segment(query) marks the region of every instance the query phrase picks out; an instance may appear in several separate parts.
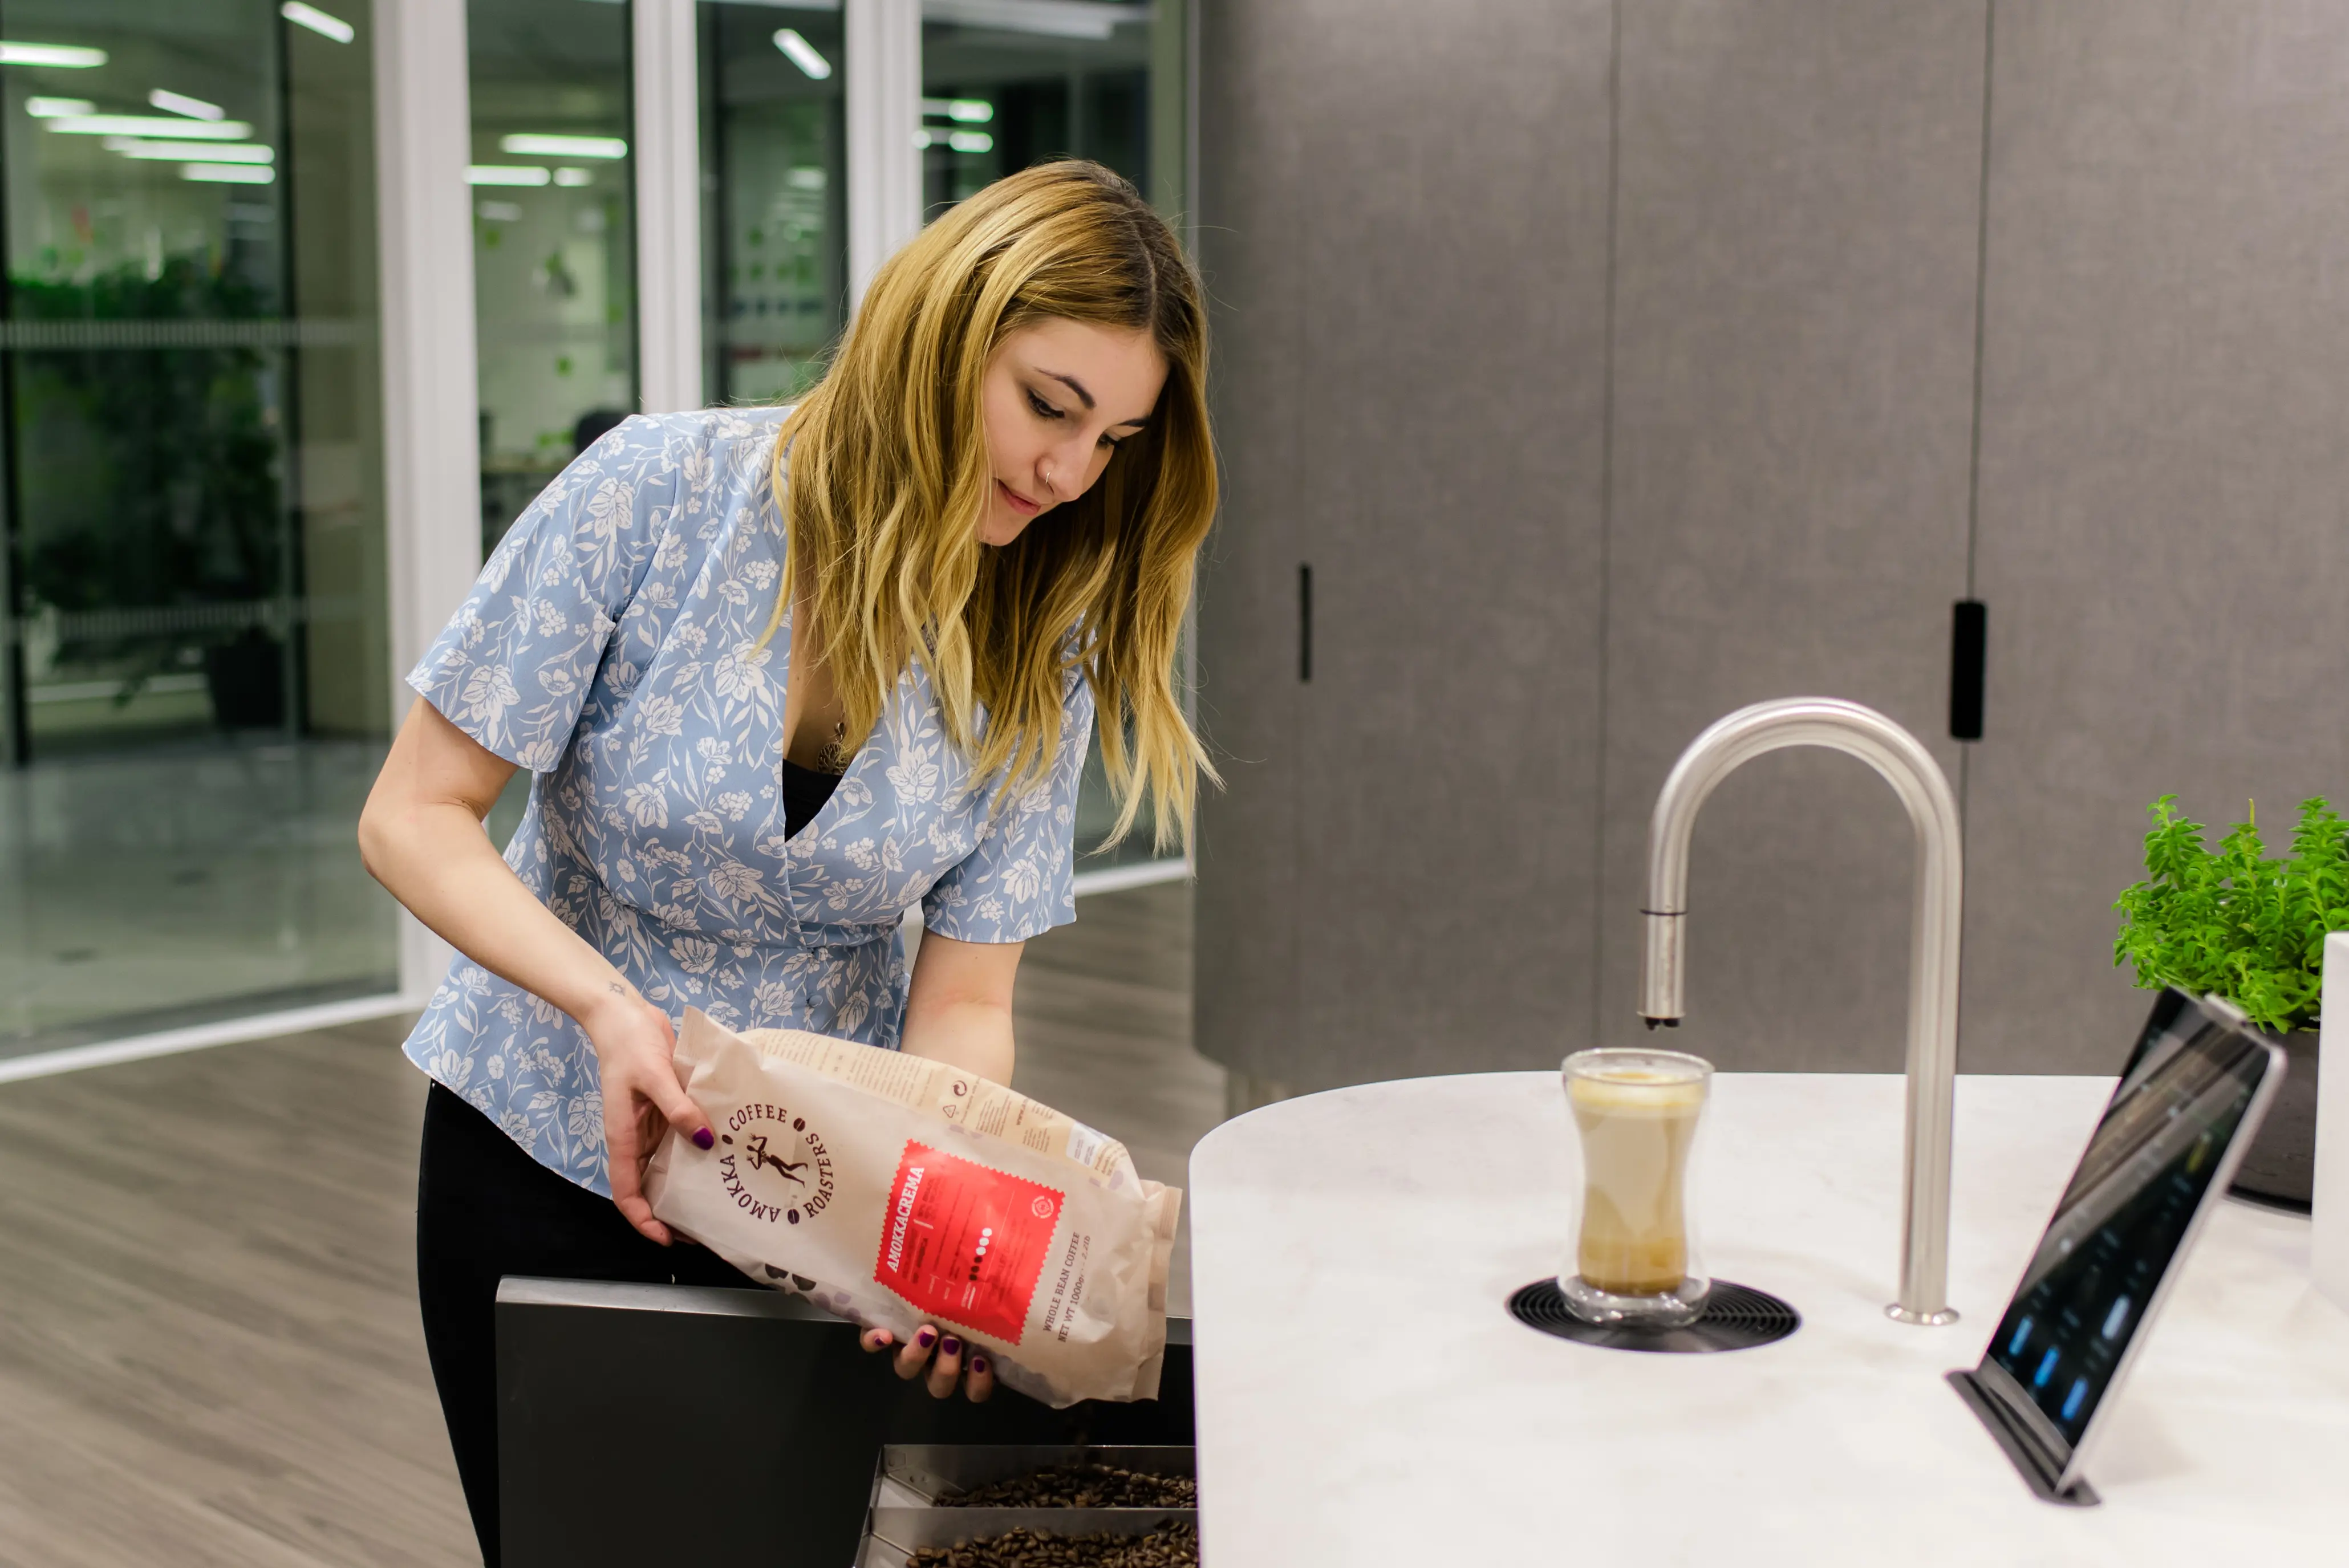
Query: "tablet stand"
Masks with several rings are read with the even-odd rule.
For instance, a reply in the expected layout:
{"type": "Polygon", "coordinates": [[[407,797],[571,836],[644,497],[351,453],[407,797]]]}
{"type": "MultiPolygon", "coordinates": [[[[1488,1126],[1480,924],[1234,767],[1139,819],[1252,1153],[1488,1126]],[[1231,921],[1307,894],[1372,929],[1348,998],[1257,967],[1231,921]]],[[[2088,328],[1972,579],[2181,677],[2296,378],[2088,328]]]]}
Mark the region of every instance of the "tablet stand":
{"type": "Polygon", "coordinates": [[[1960,1369],[1948,1372],[1944,1377],[1988,1429],[2036,1496],[2043,1501],[2065,1506],[2085,1507],[2100,1505],[2101,1500],[2085,1479],[2059,1490],[2057,1474],[2049,1469],[2038,1449],[2017,1427],[2004,1408],[1981,1387],[1973,1369],[1960,1369]]]}

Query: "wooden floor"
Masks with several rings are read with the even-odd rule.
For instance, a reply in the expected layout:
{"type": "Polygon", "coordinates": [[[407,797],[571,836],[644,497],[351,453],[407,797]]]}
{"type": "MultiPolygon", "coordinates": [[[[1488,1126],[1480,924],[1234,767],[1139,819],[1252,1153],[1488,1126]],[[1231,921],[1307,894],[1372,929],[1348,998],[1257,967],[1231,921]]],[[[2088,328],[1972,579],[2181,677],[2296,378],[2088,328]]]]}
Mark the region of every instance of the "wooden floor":
{"type": "MultiPolygon", "coordinates": [[[[0,1086],[0,1563],[8,1568],[270,1568],[477,1563],[422,1349],[413,1294],[412,1220],[416,1140],[425,1082],[397,1051],[404,1024],[394,1020],[0,1086]]],[[[1129,1142],[1145,1175],[1180,1183],[1189,1148],[1221,1115],[1223,1073],[1190,1052],[1189,890],[1169,885],[1086,899],[1079,922],[1031,944],[1019,986],[1019,1088],[1129,1142]]],[[[1187,1258],[1178,1257],[1176,1310],[1187,1308],[1187,1258]]]]}

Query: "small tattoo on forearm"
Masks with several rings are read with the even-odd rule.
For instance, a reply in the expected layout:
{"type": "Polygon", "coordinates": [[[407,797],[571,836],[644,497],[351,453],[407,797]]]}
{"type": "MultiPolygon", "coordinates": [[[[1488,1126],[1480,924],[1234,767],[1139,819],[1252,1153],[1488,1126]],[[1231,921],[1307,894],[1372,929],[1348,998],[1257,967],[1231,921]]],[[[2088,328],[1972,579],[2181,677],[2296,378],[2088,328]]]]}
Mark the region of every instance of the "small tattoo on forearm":
{"type": "Polygon", "coordinates": [[[622,984],[615,982],[608,985],[607,989],[612,994],[624,996],[627,995],[626,987],[622,984]]]}

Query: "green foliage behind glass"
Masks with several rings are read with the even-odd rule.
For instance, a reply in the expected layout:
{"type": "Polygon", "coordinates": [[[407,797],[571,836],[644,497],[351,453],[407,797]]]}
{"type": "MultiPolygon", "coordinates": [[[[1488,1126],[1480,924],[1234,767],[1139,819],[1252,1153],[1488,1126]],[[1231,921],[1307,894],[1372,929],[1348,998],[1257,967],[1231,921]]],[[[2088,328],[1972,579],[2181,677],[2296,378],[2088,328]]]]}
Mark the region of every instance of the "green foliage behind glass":
{"type": "Polygon", "coordinates": [[[2122,913],[2114,962],[2132,964],[2139,988],[2176,985],[2196,995],[2215,993],[2234,1002],[2257,1024],[2278,1033],[2310,1027],[2318,1017],[2324,936],[2349,928],[2349,828],[2321,796],[2302,802],[2289,859],[2267,858],[2253,811],[2224,837],[2216,854],[2205,847],[2203,826],[2177,814],[2174,796],[2164,796],[2148,808],[2156,823],[2145,841],[2147,879],[2127,889],[2114,907],[2122,913]]]}
{"type": "MultiPolygon", "coordinates": [[[[278,439],[271,407],[275,352],[243,346],[26,351],[14,356],[22,511],[19,525],[25,589],[34,600],[67,611],[257,600],[278,593],[280,573],[278,439]]],[[[270,303],[245,281],[198,256],[173,256],[151,277],[134,264],[77,284],[12,278],[13,312],[18,320],[67,322],[253,320],[266,317],[270,303]]],[[[68,647],[67,657],[124,651],[68,647]]]]}

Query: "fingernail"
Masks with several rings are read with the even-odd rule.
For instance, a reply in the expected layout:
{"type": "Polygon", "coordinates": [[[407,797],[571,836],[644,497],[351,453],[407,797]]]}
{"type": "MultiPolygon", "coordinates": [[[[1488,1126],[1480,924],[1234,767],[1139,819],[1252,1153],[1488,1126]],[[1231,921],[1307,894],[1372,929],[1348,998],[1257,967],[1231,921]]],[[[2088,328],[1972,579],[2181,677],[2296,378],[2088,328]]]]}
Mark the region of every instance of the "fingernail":
{"type": "Polygon", "coordinates": [[[692,1135],[692,1141],[698,1148],[706,1151],[714,1146],[714,1137],[712,1131],[706,1127],[695,1131],[692,1135]]]}
{"type": "Polygon", "coordinates": [[[942,1356],[950,1357],[958,1356],[963,1348],[960,1342],[956,1336],[948,1336],[941,1342],[940,1350],[942,1356]]]}
{"type": "Polygon", "coordinates": [[[983,1355],[974,1355],[969,1365],[969,1371],[975,1375],[983,1375],[988,1371],[988,1362],[983,1355]]]}
{"type": "Polygon", "coordinates": [[[931,1346],[936,1339],[936,1333],[928,1328],[924,1328],[916,1335],[916,1343],[921,1347],[926,1349],[931,1346]]]}

